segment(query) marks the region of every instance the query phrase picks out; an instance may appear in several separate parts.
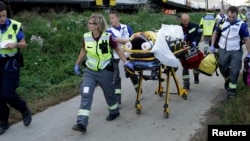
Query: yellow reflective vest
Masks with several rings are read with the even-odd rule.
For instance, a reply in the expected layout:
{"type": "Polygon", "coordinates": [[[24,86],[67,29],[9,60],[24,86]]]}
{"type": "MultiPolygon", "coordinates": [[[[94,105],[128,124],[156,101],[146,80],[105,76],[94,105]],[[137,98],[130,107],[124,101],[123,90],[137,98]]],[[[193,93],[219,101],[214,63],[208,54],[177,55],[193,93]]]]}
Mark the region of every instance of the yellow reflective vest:
{"type": "MultiPolygon", "coordinates": [[[[18,33],[21,27],[21,23],[14,20],[10,19],[11,23],[6,31],[6,33],[5,31],[2,35],[0,31],[0,42],[6,41],[10,41],[17,42],[17,40],[16,36],[18,33]]],[[[10,57],[14,56],[17,52],[17,48],[13,49],[11,49],[1,48],[0,51],[0,55],[3,57],[9,56],[10,57]]]]}
{"type": "Polygon", "coordinates": [[[246,15],[245,15],[241,13],[239,15],[238,13],[238,18],[243,21],[245,22],[247,19],[246,15]]]}
{"type": "Polygon", "coordinates": [[[111,48],[109,44],[109,39],[111,35],[109,33],[105,32],[103,32],[98,42],[96,42],[92,36],[92,32],[88,32],[83,35],[84,37],[85,45],[85,49],[87,53],[86,56],[87,56],[86,65],[89,69],[96,71],[105,69],[106,66],[110,63],[112,56],[112,52],[111,48]]]}
{"type": "Polygon", "coordinates": [[[214,24],[215,24],[215,17],[211,14],[210,13],[208,14],[201,19],[200,23],[200,27],[202,27],[203,35],[204,36],[212,36],[214,24]]]}

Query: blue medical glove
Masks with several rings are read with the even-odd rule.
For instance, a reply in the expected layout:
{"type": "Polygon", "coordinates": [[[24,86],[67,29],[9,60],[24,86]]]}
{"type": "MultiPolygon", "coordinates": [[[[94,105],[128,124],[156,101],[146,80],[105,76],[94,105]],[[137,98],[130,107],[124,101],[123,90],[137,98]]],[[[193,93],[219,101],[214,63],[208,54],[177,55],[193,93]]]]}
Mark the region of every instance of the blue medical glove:
{"type": "Polygon", "coordinates": [[[187,36],[188,35],[184,34],[184,41],[186,41],[187,36]]]}
{"type": "Polygon", "coordinates": [[[192,42],[191,47],[192,48],[196,48],[196,42],[192,42]]]}
{"type": "Polygon", "coordinates": [[[79,64],[75,64],[74,69],[74,70],[76,74],[76,75],[80,75],[79,66],[80,68],[79,64]]]}
{"type": "Polygon", "coordinates": [[[124,67],[127,67],[129,69],[134,70],[134,66],[130,61],[126,61],[124,65],[124,67]]]}
{"type": "Polygon", "coordinates": [[[210,46],[210,50],[213,54],[215,51],[215,47],[214,46],[210,46]]]}
{"type": "Polygon", "coordinates": [[[250,59],[250,54],[247,54],[245,58],[246,58],[250,59]]]}

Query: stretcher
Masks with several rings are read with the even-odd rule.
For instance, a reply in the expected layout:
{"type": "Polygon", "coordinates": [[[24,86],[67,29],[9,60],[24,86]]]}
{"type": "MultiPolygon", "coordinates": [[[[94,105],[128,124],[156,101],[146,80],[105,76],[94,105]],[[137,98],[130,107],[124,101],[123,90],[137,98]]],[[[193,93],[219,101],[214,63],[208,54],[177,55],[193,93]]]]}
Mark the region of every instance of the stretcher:
{"type": "MultiPolygon", "coordinates": [[[[176,73],[177,68],[170,67],[162,64],[160,61],[155,58],[153,53],[148,50],[129,50],[124,46],[123,48],[125,52],[127,52],[130,54],[128,58],[129,58],[130,62],[134,65],[134,70],[130,70],[127,68],[125,68],[125,73],[128,78],[130,74],[132,74],[137,75],[139,79],[139,82],[136,94],[137,94],[135,103],[136,113],[140,114],[142,110],[141,98],[142,94],[142,84],[143,80],[147,81],[148,80],[154,80],[158,81],[158,85],[156,89],[155,90],[155,94],[161,97],[162,97],[164,92],[165,94],[166,92],[163,109],[164,107],[164,118],[168,118],[170,113],[169,104],[169,100],[171,92],[170,91],[170,81],[171,77],[173,78],[177,91],[178,96],[182,97],[185,101],[187,99],[188,95],[188,91],[181,86],[180,85],[177,78],[176,73]],[[166,82],[165,87],[165,93],[164,90],[163,83],[166,82]],[[144,73],[145,71],[149,72],[151,73],[144,73]]],[[[182,55],[185,54],[190,47],[181,42],[176,43],[175,41],[172,41],[171,44],[169,42],[169,47],[170,49],[177,58],[182,55]]]]}

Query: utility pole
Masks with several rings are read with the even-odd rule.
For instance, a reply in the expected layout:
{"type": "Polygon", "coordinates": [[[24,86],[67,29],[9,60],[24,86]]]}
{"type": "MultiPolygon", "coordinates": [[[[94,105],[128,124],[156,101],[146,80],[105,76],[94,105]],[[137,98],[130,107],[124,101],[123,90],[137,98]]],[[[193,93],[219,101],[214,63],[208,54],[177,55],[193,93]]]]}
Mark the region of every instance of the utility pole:
{"type": "Polygon", "coordinates": [[[223,7],[221,7],[224,11],[224,0],[221,0],[221,6],[223,7]]]}
{"type": "Polygon", "coordinates": [[[208,0],[205,0],[205,9],[208,10],[208,0]]]}

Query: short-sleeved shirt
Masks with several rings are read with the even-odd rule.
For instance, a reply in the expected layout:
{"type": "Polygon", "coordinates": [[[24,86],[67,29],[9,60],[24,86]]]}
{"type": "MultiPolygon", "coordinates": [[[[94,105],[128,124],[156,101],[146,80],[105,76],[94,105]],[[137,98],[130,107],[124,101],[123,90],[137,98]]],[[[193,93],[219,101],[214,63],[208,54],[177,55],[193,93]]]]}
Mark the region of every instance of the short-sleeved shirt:
{"type": "MultiPolygon", "coordinates": [[[[129,37],[131,37],[133,33],[132,28],[129,25],[126,25],[128,31],[129,37]]],[[[107,32],[111,33],[114,38],[117,36],[111,30],[107,30],[107,32]]],[[[122,27],[121,26],[116,27],[112,26],[113,28],[115,28],[117,31],[123,30],[121,29],[122,27]]],[[[122,35],[121,36],[122,36],[122,35]]],[[[123,37],[122,37],[123,38],[123,37]]]]}

